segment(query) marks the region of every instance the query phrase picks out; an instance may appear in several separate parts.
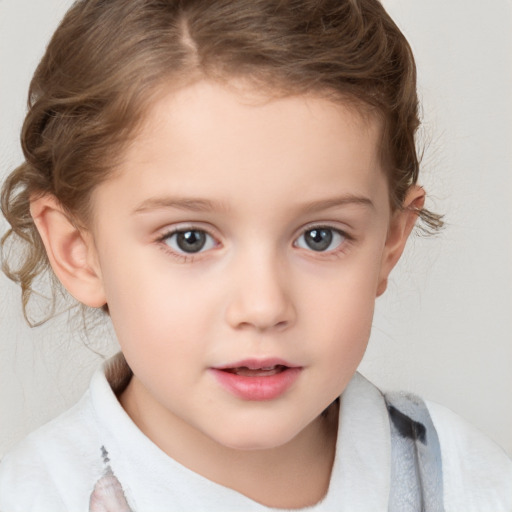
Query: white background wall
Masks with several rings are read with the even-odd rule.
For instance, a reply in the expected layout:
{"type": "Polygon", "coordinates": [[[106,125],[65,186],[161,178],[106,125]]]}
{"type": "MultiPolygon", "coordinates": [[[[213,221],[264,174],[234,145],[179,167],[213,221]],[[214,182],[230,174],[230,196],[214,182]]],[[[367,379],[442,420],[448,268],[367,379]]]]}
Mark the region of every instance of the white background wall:
{"type": "MultiPolygon", "coordinates": [[[[384,298],[379,299],[370,347],[360,368],[364,374],[385,389],[407,389],[448,406],[484,431],[512,455],[512,90],[512,3],[508,0],[493,0],[484,4],[475,0],[384,0],[385,6],[408,37],[415,51],[419,70],[419,88],[424,107],[424,137],[428,142],[422,181],[431,195],[430,207],[446,214],[447,230],[440,236],[431,239],[413,238],[384,298]]],[[[85,347],[79,326],[68,327],[66,314],[40,328],[30,329],[24,325],[19,300],[19,290],[2,275],[0,279],[0,454],[20,438],[74,402],[85,388],[100,357],[85,347]]],[[[54,28],[71,1],[67,0],[0,0],[0,179],[22,159],[17,140],[25,109],[25,99],[30,77],[54,28]]],[[[89,342],[95,350],[108,354],[116,350],[107,326],[91,332],[89,342]]],[[[0,232],[5,232],[6,222],[0,219],[0,232]]]]}

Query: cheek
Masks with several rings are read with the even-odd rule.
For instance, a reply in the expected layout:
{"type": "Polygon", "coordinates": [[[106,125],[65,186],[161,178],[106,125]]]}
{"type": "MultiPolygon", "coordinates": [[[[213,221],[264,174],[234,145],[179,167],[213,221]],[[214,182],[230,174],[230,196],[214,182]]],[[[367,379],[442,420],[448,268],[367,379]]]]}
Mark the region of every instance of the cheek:
{"type": "Polygon", "coordinates": [[[121,348],[129,360],[130,353],[144,360],[173,359],[178,358],[183,359],[191,356],[191,347],[201,346],[202,341],[207,338],[205,331],[208,327],[213,325],[214,303],[208,290],[204,290],[200,279],[190,280],[185,272],[172,272],[161,266],[146,263],[127,268],[113,265],[108,274],[109,278],[106,284],[106,290],[110,314],[121,348]]]}
{"type": "Polygon", "coordinates": [[[327,344],[325,351],[328,357],[327,362],[332,368],[348,370],[352,368],[355,370],[363,356],[370,336],[374,309],[374,300],[370,297],[363,301],[353,297],[339,301],[321,316],[321,321],[317,323],[322,332],[318,339],[325,339],[327,344]]]}
{"type": "Polygon", "coordinates": [[[332,375],[349,373],[357,367],[363,355],[370,336],[374,310],[378,269],[371,266],[348,266],[344,269],[332,275],[322,286],[312,283],[302,290],[302,295],[308,299],[303,302],[303,316],[309,323],[308,331],[314,333],[319,343],[318,350],[319,357],[324,357],[324,364],[329,368],[328,372],[332,375]]]}
{"type": "Polygon", "coordinates": [[[337,267],[322,275],[320,280],[316,275],[312,279],[304,280],[300,293],[304,304],[308,305],[303,313],[317,318],[317,322],[320,328],[331,329],[339,333],[340,330],[351,329],[358,330],[368,328],[372,320],[375,303],[380,266],[376,258],[364,257],[365,255],[358,256],[346,264],[337,267]]]}
{"type": "Polygon", "coordinates": [[[366,302],[364,309],[358,308],[354,301],[348,308],[343,308],[343,303],[327,318],[323,318],[323,323],[319,324],[323,330],[323,337],[325,344],[319,355],[321,387],[328,390],[332,400],[343,392],[359,365],[365,353],[370,335],[373,315],[373,304],[366,302]]]}
{"type": "Polygon", "coordinates": [[[123,293],[114,295],[110,312],[112,321],[120,347],[131,369],[151,392],[156,396],[163,390],[176,387],[180,383],[193,379],[190,368],[196,368],[202,361],[201,356],[202,346],[199,342],[202,337],[198,332],[198,323],[187,303],[187,297],[182,296],[161,280],[138,279],[144,275],[139,275],[136,280],[132,280],[129,286],[123,286],[123,293]]]}

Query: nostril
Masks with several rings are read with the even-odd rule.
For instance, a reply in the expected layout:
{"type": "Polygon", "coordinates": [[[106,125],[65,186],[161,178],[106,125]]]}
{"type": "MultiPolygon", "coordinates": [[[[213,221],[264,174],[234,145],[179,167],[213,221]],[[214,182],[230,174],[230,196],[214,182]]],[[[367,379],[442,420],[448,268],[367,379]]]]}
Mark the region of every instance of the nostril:
{"type": "Polygon", "coordinates": [[[274,331],[278,331],[285,330],[289,325],[289,321],[280,321],[274,324],[270,323],[268,324],[261,323],[259,324],[255,322],[240,322],[236,327],[237,329],[244,330],[244,329],[253,330],[253,329],[261,332],[274,331]]]}
{"type": "Polygon", "coordinates": [[[279,331],[284,330],[289,326],[289,322],[287,321],[279,321],[274,324],[270,324],[266,326],[262,325],[260,326],[256,326],[259,330],[263,332],[266,331],[279,331]]]}

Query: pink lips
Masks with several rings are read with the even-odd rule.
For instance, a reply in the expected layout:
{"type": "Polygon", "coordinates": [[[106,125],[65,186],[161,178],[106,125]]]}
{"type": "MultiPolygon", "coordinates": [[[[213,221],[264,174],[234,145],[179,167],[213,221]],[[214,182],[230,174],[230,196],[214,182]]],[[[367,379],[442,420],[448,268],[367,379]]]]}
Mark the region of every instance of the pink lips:
{"type": "Polygon", "coordinates": [[[211,370],[218,381],[227,391],[236,396],[245,400],[254,401],[262,401],[275,399],[282,395],[289,389],[299,376],[302,369],[301,367],[293,366],[285,361],[277,359],[267,359],[261,360],[251,359],[238,362],[228,366],[213,368],[211,370]]]}

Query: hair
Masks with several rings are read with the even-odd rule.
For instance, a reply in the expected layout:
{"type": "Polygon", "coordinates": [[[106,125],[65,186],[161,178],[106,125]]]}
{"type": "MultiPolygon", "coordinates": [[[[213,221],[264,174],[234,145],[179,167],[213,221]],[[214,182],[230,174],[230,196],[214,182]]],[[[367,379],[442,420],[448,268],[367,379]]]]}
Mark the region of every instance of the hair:
{"type": "MultiPolygon", "coordinates": [[[[415,137],[419,122],[415,63],[411,49],[404,36],[377,0],[83,0],[75,2],[54,34],[34,75],[29,89],[28,112],[23,126],[21,139],[25,161],[9,175],[2,189],[1,208],[11,227],[2,239],[2,268],[8,277],[21,284],[23,310],[28,321],[27,306],[33,291],[34,280],[50,268],[44,247],[30,214],[30,200],[40,195],[52,194],[73,219],[85,224],[90,217],[89,204],[92,191],[115,171],[116,162],[142,122],[145,113],[163,85],[176,84],[180,86],[201,78],[223,82],[241,79],[271,94],[320,94],[376,114],[383,121],[382,156],[388,178],[391,209],[401,209],[408,188],[417,182],[419,166],[415,137]],[[15,241],[25,244],[22,253],[10,258],[10,244],[15,241]]],[[[422,208],[416,213],[433,232],[442,226],[441,216],[422,208]]]]}

